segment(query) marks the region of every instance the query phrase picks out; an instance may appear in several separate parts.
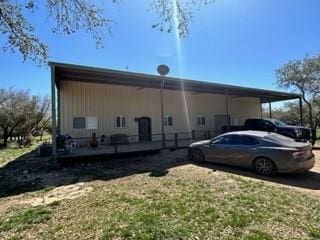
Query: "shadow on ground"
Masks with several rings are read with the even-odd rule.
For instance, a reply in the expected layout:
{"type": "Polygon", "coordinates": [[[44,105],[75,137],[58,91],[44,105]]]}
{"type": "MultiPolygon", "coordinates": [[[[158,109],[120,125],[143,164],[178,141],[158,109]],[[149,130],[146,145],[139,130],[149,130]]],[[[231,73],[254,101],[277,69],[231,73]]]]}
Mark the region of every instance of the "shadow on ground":
{"type": "MultiPolygon", "coordinates": [[[[28,192],[36,191],[48,188],[72,184],[80,182],[88,182],[96,180],[109,180],[129,176],[134,174],[149,173],[149,177],[161,177],[166,175],[171,168],[192,163],[187,159],[187,150],[183,149],[182,150],[157,152],[147,155],[123,156],[119,158],[112,158],[102,157],[78,159],[66,159],[62,162],[53,161],[49,158],[43,158],[35,157],[35,153],[32,152],[20,157],[4,166],[0,168],[0,197],[6,197],[28,192]]],[[[310,171],[304,174],[292,174],[280,175],[272,178],[260,176],[249,170],[243,169],[217,164],[206,163],[204,164],[199,164],[199,166],[214,170],[231,173],[237,175],[258,179],[290,186],[304,188],[310,190],[320,190],[320,171],[310,171]]]]}
{"type": "Polygon", "coordinates": [[[37,191],[42,189],[72,184],[79,182],[87,182],[97,180],[109,180],[129,176],[134,174],[149,173],[149,177],[160,177],[164,176],[168,173],[170,168],[187,164],[187,151],[176,151],[175,155],[170,152],[165,151],[161,153],[157,152],[149,152],[144,154],[126,155],[122,155],[117,158],[104,156],[96,157],[72,159],[65,159],[59,162],[55,161],[50,158],[44,158],[36,157],[34,152],[29,153],[20,157],[4,166],[0,168],[0,197],[4,197],[16,195],[27,192],[37,191]]]}
{"type": "Polygon", "coordinates": [[[320,190],[320,172],[313,169],[305,173],[287,174],[279,174],[273,177],[268,177],[262,176],[257,174],[251,170],[244,169],[236,167],[228,166],[220,164],[210,163],[206,163],[202,164],[198,164],[199,166],[214,170],[219,171],[227,172],[233,174],[247,177],[257,179],[289,186],[302,188],[310,190],[320,190]]]}

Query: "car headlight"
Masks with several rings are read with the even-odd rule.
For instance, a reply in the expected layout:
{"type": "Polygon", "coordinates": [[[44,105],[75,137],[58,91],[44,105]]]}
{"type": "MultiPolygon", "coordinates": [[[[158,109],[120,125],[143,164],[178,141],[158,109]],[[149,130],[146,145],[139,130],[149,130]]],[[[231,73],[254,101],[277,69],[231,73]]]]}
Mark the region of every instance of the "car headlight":
{"type": "Polygon", "coordinates": [[[302,135],[302,130],[300,129],[295,129],[294,131],[297,137],[301,137],[302,135]]]}

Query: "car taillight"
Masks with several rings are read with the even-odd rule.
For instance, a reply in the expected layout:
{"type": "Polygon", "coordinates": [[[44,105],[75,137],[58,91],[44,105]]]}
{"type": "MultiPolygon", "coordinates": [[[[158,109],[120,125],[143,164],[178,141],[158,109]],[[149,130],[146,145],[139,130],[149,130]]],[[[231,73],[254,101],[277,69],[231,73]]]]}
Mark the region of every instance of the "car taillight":
{"type": "Polygon", "coordinates": [[[297,151],[292,153],[293,158],[298,158],[304,156],[306,152],[304,151],[297,151]]]}

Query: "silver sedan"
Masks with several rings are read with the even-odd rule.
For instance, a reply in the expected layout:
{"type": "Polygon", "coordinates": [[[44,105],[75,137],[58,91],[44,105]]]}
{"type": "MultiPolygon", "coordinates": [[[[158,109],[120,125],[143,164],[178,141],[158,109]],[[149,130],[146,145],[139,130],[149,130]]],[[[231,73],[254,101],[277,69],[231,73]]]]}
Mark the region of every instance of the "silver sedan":
{"type": "Polygon", "coordinates": [[[189,154],[192,159],[197,162],[204,162],[204,161],[221,163],[231,165],[254,169],[258,173],[262,175],[269,176],[275,175],[277,173],[300,172],[304,172],[312,168],[315,163],[315,158],[313,153],[311,144],[307,143],[296,142],[292,139],[278,134],[259,131],[236,131],[223,134],[213,139],[209,140],[192,143],[189,148],[189,154]]]}

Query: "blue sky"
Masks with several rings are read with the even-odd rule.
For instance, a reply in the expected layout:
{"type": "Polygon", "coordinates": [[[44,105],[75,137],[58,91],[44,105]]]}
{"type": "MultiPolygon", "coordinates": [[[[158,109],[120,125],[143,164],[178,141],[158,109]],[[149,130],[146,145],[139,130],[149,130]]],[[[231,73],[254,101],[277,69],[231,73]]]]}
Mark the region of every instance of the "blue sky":
{"type": "MultiPolygon", "coordinates": [[[[216,0],[215,4],[206,7],[197,12],[188,38],[177,40],[175,33],[165,33],[151,28],[152,24],[157,22],[157,15],[152,11],[148,11],[150,0],[139,0],[133,1],[125,0],[119,5],[110,4],[111,0],[106,0],[107,16],[115,21],[111,36],[105,34],[104,49],[96,49],[94,41],[85,32],[79,32],[71,36],[55,35],[50,32],[50,22],[40,9],[35,11],[30,20],[34,25],[37,33],[43,41],[49,45],[50,60],[62,62],[124,70],[128,67],[129,71],[156,74],[156,68],[158,64],[168,64],[171,70],[169,76],[179,76],[192,79],[268,89],[277,89],[275,83],[275,68],[279,67],[291,59],[303,58],[306,54],[313,55],[320,52],[320,1],[316,0],[216,0]]],[[[1,72],[0,87],[14,87],[18,89],[29,89],[34,94],[50,94],[50,73],[47,67],[40,68],[30,61],[22,62],[22,57],[17,53],[0,53],[0,68],[1,72]]]]}

